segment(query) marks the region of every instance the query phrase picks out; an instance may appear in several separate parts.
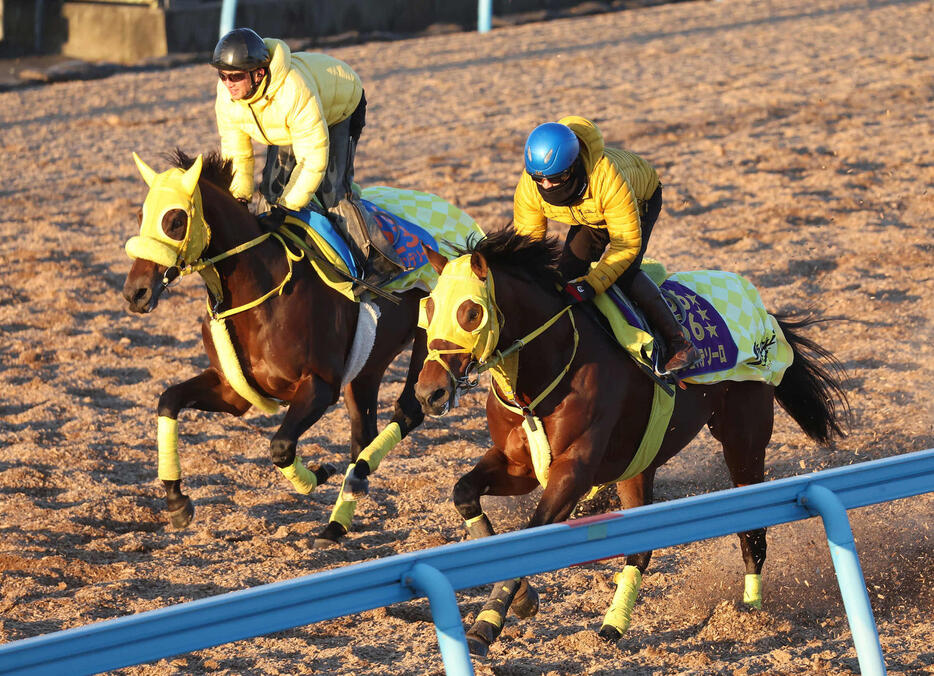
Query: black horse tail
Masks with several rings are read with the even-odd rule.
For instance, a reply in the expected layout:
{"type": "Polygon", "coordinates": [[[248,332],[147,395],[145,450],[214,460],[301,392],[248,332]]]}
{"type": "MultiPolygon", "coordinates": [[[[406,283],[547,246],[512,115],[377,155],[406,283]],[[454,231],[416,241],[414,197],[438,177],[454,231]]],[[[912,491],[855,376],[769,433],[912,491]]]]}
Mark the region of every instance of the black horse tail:
{"type": "Polygon", "coordinates": [[[831,372],[835,372],[845,378],[845,372],[842,366],[830,351],[800,334],[800,330],[824,320],[809,317],[794,320],[788,315],[775,313],[775,317],[793,351],[794,356],[793,363],[787,369],[780,384],[776,389],[775,396],[779,404],[798,424],[808,437],[823,445],[829,444],[835,436],[842,437],[846,436],[841,427],[843,420],[849,417],[849,402],[840,384],[831,372]]]}

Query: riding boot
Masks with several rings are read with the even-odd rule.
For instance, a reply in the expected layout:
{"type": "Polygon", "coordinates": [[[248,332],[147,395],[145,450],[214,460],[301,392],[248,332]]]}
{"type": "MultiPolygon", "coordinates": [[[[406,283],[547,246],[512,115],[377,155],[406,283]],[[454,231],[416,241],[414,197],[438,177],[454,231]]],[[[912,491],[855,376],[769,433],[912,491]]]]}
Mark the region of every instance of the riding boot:
{"type": "Polygon", "coordinates": [[[363,279],[370,284],[379,286],[397,276],[406,270],[379,226],[359,201],[357,196],[351,193],[337,204],[333,210],[343,219],[347,234],[356,246],[352,247],[360,251],[362,255],[363,279]]]}
{"type": "Polygon", "coordinates": [[[700,354],[681,327],[661,293],[658,287],[641,269],[634,277],[628,295],[641,309],[652,326],[659,331],[665,343],[665,355],[667,360],[664,366],[665,371],[672,372],[686,368],[692,365],[700,358],[700,354]]]}

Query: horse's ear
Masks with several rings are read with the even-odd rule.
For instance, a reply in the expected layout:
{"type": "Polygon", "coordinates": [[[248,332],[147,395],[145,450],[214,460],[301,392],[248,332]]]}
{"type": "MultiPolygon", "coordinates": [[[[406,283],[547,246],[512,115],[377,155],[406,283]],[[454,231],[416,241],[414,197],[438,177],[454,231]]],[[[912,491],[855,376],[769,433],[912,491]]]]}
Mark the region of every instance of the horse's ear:
{"type": "Polygon", "coordinates": [[[185,173],[182,180],[183,187],[188,195],[193,195],[202,171],[203,163],[203,157],[200,153],[193,164],[185,173]]]}
{"type": "Polygon", "coordinates": [[[440,253],[435,251],[422,242],[423,249],[426,254],[431,265],[436,272],[440,275],[448,262],[448,259],[440,253]]]}
{"type": "Polygon", "coordinates": [[[471,268],[474,273],[481,281],[486,281],[488,274],[488,268],[487,263],[483,255],[475,251],[471,255],[471,261],[470,259],[471,268]]]}
{"type": "Polygon", "coordinates": [[[143,179],[148,186],[151,186],[153,180],[157,174],[154,170],[147,165],[134,151],[133,154],[133,158],[141,174],[143,179]]]}

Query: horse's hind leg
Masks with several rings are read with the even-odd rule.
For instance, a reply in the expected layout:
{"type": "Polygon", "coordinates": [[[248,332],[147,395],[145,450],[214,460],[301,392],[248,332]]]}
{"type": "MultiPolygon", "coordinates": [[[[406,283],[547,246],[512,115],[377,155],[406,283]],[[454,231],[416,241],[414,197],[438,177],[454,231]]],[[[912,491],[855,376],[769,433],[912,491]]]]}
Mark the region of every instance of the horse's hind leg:
{"type": "MultiPolygon", "coordinates": [[[[617,586],[611,605],[605,616],[599,633],[600,637],[612,643],[618,642],[631,623],[631,616],[641,585],[642,577],[651,559],[652,550],[627,555],[624,570],[614,575],[613,579],[617,586]]],[[[617,490],[623,509],[630,509],[652,503],[655,470],[646,470],[641,474],[617,484],[617,490]]]]}
{"type": "Polygon", "coordinates": [[[167,388],[160,397],[158,405],[158,476],[163,482],[166,499],[166,510],[171,524],[177,528],[185,528],[193,520],[194,508],[189,497],[181,492],[181,470],[178,449],[178,416],[183,407],[209,411],[226,412],[240,417],[251,405],[232,390],[216,371],[208,368],[196,377],[167,388]]]}
{"type": "Polygon", "coordinates": [[[414,387],[427,352],[425,332],[417,331],[414,339],[405,386],[395,405],[392,419],[377,436],[376,431],[376,409],[379,386],[384,368],[375,376],[360,376],[345,389],[345,400],[352,427],[351,464],[347,470],[341,490],[327,525],[316,538],[314,546],[320,548],[333,546],[349,531],[357,500],[369,493],[368,476],[377,469],[384,457],[406,436],[423,422],[424,414],[414,394],[414,387]]]}
{"type": "MultiPolygon", "coordinates": [[[[763,383],[751,382],[730,382],[708,425],[713,436],[721,443],[733,485],[737,487],[762,482],[764,478],[764,460],[766,447],[772,435],[774,412],[774,387],[763,383]]],[[[766,528],[758,528],[738,534],[745,566],[745,585],[743,601],[748,607],[761,608],[762,601],[761,584],[761,572],[766,556],[766,528]]]]}
{"type": "MultiPolygon", "coordinates": [[[[506,460],[501,450],[494,447],[489,450],[472,470],[458,480],[453,491],[453,499],[458,512],[464,519],[469,540],[494,535],[492,526],[480,503],[480,496],[485,494],[502,495],[520,495],[528,493],[538,485],[534,478],[508,476],[506,472],[506,460]]],[[[511,607],[519,617],[530,617],[538,611],[538,594],[524,577],[495,583],[490,597],[467,633],[467,641],[471,654],[485,656],[491,644],[501,632],[507,610],[511,607]]]]}

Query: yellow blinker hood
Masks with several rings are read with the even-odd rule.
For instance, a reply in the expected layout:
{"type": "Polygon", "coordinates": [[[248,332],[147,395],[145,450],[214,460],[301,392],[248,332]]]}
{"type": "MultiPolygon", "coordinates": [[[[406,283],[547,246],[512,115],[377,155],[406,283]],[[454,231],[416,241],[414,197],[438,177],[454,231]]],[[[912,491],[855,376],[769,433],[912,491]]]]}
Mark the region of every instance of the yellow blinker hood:
{"type": "Polygon", "coordinates": [[[501,324],[496,304],[492,274],[488,274],[486,280],[482,280],[472,271],[470,263],[471,256],[467,254],[447,263],[444,268],[432,293],[421,301],[418,325],[427,331],[429,344],[434,340],[446,340],[464,349],[480,362],[485,362],[491,355],[499,341],[501,324]],[[466,299],[476,303],[483,309],[484,315],[478,327],[471,331],[464,330],[457,320],[457,310],[466,299]],[[426,304],[429,297],[434,301],[434,312],[430,324],[427,319],[426,304]]]}
{"type": "Polygon", "coordinates": [[[168,268],[182,263],[189,265],[197,260],[210,243],[211,232],[204,219],[200,191],[198,184],[204,160],[200,154],[192,166],[186,171],[179,168],[173,168],[158,174],[141,160],[137,154],[132,154],[144,180],[150,188],[143,205],[140,234],[129,239],[124,247],[129,257],[151,261],[168,268]],[[188,221],[183,240],[172,239],[163,231],[162,224],[164,215],[175,208],[187,213],[188,221]]]}

